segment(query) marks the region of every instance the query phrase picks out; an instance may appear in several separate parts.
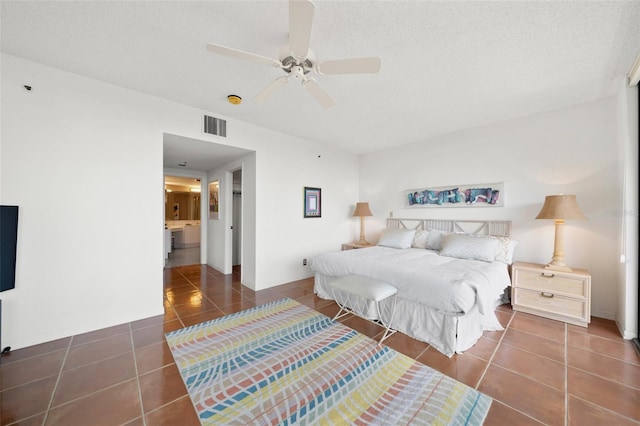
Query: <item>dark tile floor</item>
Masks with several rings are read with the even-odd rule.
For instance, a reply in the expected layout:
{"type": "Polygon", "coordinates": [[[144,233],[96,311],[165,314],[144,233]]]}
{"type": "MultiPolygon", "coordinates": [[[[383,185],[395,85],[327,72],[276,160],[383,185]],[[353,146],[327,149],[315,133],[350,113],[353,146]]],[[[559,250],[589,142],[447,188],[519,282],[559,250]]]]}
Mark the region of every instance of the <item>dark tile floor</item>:
{"type": "MultiPolygon", "coordinates": [[[[165,315],[138,321],[13,351],[0,359],[0,421],[2,425],[194,425],[199,423],[164,338],[164,333],[284,297],[291,297],[331,317],[338,311],[335,303],[317,298],[313,293],[313,279],[307,279],[256,292],[243,288],[236,274],[225,276],[206,266],[195,265],[165,269],[165,315]]],[[[485,424],[493,425],[610,425],[640,425],[640,359],[629,342],[622,339],[612,321],[595,318],[587,329],[512,311],[507,305],[499,308],[498,315],[506,331],[487,332],[473,348],[464,354],[447,358],[426,344],[397,333],[385,342],[389,346],[495,398],[485,424]]],[[[383,330],[379,327],[356,317],[345,317],[344,323],[369,336],[378,336],[383,330]]]]}

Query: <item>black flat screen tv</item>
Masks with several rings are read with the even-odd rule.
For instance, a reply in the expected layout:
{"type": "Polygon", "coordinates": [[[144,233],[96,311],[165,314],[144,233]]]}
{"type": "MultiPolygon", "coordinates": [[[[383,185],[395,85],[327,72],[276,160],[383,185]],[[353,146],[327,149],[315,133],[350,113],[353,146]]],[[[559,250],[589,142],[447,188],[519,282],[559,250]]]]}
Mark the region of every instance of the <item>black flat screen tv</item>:
{"type": "Polygon", "coordinates": [[[15,287],[16,252],[17,246],[18,218],[18,206],[10,206],[2,205],[0,208],[0,292],[16,288],[15,287]]]}

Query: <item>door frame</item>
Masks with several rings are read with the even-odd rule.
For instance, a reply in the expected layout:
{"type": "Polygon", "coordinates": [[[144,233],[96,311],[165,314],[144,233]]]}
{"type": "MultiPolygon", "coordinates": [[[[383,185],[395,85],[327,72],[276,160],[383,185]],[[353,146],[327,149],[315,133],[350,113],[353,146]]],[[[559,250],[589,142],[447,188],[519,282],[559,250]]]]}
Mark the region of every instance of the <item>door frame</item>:
{"type": "MultiPolygon", "coordinates": [[[[207,179],[207,174],[203,172],[180,169],[168,168],[163,168],[162,185],[162,198],[163,202],[162,207],[162,217],[163,223],[166,223],[164,194],[165,186],[165,176],[171,176],[195,178],[200,179],[201,194],[200,203],[200,227],[201,232],[200,255],[200,264],[206,264],[207,256],[207,242],[206,238],[207,232],[207,215],[208,197],[203,196],[203,194],[208,194],[207,179]]],[[[164,264],[164,248],[163,250],[163,266],[164,264]]]]}

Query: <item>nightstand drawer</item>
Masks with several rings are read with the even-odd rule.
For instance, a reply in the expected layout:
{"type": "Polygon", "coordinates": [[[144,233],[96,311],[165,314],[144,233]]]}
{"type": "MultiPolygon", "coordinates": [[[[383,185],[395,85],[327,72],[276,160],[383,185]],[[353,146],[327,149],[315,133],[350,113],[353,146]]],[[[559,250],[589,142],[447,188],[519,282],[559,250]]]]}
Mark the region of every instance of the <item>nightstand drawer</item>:
{"type": "Polygon", "coordinates": [[[550,270],[543,265],[523,262],[515,262],[512,267],[512,306],[515,311],[520,311],[574,324],[586,327],[590,321],[591,290],[591,277],[588,271],[583,269],[574,269],[570,271],[564,271],[550,270]]]}
{"type": "Polygon", "coordinates": [[[542,272],[518,269],[515,277],[518,287],[521,287],[549,293],[560,294],[577,297],[587,297],[588,286],[586,284],[586,278],[568,276],[555,272],[542,272]]]}
{"type": "Polygon", "coordinates": [[[587,316],[587,301],[579,299],[571,298],[556,294],[552,292],[547,292],[531,290],[522,288],[514,288],[514,298],[513,302],[514,306],[529,308],[551,314],[555,314],[564,317],[570,317],[584,321],[587,316]]]}

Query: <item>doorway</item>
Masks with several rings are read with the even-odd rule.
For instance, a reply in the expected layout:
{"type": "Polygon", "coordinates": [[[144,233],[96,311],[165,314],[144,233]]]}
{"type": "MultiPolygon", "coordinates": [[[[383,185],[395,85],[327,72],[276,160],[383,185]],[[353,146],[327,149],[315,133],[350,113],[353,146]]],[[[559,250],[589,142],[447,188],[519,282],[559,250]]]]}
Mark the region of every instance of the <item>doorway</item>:
{"type": "Polygon", "coordinates": [[[233,184],[232,191],[232,268],[234,272],[240,273],[242,258],[241,259],[242,247],[242,195],[242,168],[232,171],[232,180],[233,184]]]}
{"type": "Polygon", "coordinates": [[[165,267],[169,268],[179,266],[200,264],[202,256],[201,232],[202,199],[201,195],[203,178],[199,177],[187,176],[176,176],[166,174],[164,178],[165,223],[165,267]]]}
{"type": "MultiPolygon", "coordinates": [[[[201,256],[199,264],[205,264],[225,274],[232,274],[234,262],[242,268],[242,281],[247,281],[248,286],[255,286],[255,250],[244,251],[255,246],[256,153],[254,151],[213,142],[163,132],[163,155],[164,175],[201,178],[201,256]],[[209,181],[219,180],[221,200],[218,219],[209,216],[209,181]],[[237,174],[239,193],[235,195],[237,208],[233,209],[233,173],[236,169],[242,174],[237,174]],[[235,224],[238,237],[233,245],[233,210],[236,214],[235,224]],[[237,251],[234,259],[233,250],[237,251]]],[[[165,221],[164,196],[162,202],[163,226],[165,221]]]]}

